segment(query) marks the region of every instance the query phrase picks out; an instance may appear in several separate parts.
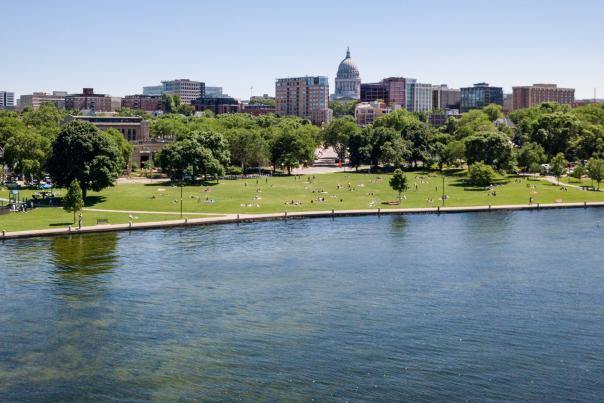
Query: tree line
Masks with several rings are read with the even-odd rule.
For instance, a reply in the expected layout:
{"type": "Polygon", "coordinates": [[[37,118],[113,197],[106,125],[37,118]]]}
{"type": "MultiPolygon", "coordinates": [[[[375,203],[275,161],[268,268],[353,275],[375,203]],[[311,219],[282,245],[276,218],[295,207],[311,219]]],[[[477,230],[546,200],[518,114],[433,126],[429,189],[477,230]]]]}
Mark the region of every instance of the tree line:
{"type": "MultiPolygon", "coordinates": [[[[440,169],[449,166],[483,166],[501,172],[542,172],[542,164],[549,163],[552,175],[563,174],[568,161],[579,162],[577,170],[597,180],[604,155],[604,104],[595,104],[572,109],[555,103],[545,103],[537,107],[515,111],[505,118],[499,106],[490,105],[481,110],[474,110],[457,117],[450,117],[442,127],[435,128],[428,123],[425,115],[398,110],[383,116],[367,127],[358,127],[350,116],[339,117],[319,128],[299,117],[254,116],[243,114],[204,115],[199,117],[178,113],[181,106],[176,99],[165,97],[164,102],[173,104],[175,112],[156,117],[144,116],[150,119],[150,135],[168,142],[152,163],[173,178],[219,177],[227,173],[242,173],[254,168],[270,166],[291,173],[292,169],[313,161],[316,148],[320,146],[332,146],[342,160],[348,159],[351,166],[369,165],[372,170],[417,167],[440,169]]],[[[14,173],[34,180],[49,172],[57,184],[68,186],[76,175],[84,192],[110,185],[126,166],[130,152],[129,145],[117,130],[100,133],[91,125],[80,122],[64,123],[67,112],[45,103],[37,110],[26,110],[20,113],[0,111],[0,144],[2,162],[14,173]],[[79,144],[83,146],[78,152],[74,148],[79,144]]],[[[121,109],[120,115],[138,115],[144,112],[121,109]]]]}

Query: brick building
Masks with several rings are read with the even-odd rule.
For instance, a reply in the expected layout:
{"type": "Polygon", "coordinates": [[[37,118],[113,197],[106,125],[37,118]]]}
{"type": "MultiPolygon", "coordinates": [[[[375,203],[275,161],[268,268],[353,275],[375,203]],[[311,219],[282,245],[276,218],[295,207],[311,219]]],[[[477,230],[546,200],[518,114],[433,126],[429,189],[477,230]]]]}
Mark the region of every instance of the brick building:
{"type": "Polygon", "coordinates": [[[121,104],[122,107],[126,108],[143,110],[149,112],[161,111],[163,108],[161,96],[143,95],[127,95],[122,99],[121,104]]]}
{"type": "Polygon", "coordinates": [[[539,105],[545,102],[556,102],[560,104],[574,105],[575,99],[575,89],[569,88],[560,88],[555,84],[535,84],[531,86],[521,86],[513,87],[513,109],[529,108],[533,106],[539,105]]]}
{"type": "Polygon", "coordinates": [[[294,115],[305,119],[309,119],[313,124],[319,125],[325,122],[329,122],[332,117],[332,111],[328,108],[329,96],[329,87],[328,78],[324,76],[319,76],[309,77],[304,77],[276,79],[276,113],[280,116],[294,115]]]}
{"type": "Polygon", "coordinates": [[[87,110],[93,112],[112,112],[112,97],[104,94],[95,94],[93,88],[84,88],[82,94],[70,94],[65,97],[65,108],[69,110],[76,110],[80,111],[87,110]]]}

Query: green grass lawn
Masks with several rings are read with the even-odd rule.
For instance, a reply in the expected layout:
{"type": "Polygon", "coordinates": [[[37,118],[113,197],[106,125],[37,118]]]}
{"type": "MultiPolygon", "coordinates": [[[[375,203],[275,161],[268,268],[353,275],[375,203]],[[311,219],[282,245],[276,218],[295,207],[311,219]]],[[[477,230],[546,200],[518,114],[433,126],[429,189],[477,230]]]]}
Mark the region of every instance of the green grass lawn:
{"type": "MultiPolygon", "coordinates": [[[[225,213],[256,213],[328,210],[395,208],[400,206],[389,206],[381,203],[397,200],[397,194],[389,187],[390,174],[336,173],[311,176],[269,178],[225,181],[207,186],[184,186],[183,191],[183,210],[187,212],[220,214],[225,213]]],[[[604,201],[604,192],[582,191],[570,187],[566,192],[559,186],[540,180],[514,177],[499,177],[494,197],[490,190],[465,186],[463,173],[448,172],[445,179],[446,206],[458,206],[516,204],[528,204],[530,196],[537,203],[604,201]]],[[[180,212],[180,188],[166,184],[123,184],[98,192],[90,192],[86,207],[100,209],[170,212],[176,213],[180,212]]],[[[436,173],[407,172],[409,188],[400,207],[434,207],[441,205],[442,177],[436,173]]],[[[68,226],[73,216],[57,208],[41,208],[29,213],[0,216],[0,227],[7,230],[45,228],[61,225],[68,226]]],[[[111,223],[128,222],[128,213],[84,212],[85,225],[94,225],[97,218],[109,218],[111,223]]],[[[139,215],[138,221],[156,221],[178,218],[178,215],[139,215]]],[[[22,191],[22,197],[30,195],[33,191],[22,191]]]]}

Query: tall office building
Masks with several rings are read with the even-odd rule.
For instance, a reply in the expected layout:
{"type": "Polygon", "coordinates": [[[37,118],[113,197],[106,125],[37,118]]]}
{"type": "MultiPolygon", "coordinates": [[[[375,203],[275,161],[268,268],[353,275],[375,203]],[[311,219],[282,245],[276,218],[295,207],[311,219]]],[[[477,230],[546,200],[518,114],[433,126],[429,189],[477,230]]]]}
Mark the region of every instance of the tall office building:
{"type": "MultiPolygon", "coordinates": [[[[410,105],[412,106],[407,110],[414,112],[427,112],[432,111],[433,107],[433,103],[432,84],[429,84],[413,82],[410,86],[411,101],[410,105]]],[[[408,102],[409,105],[409,99],[408,102]]]]}
{"type": "Polygon", "coordinates": [[[223,89],[222,87],[210,86],[205,86],[205,97],[218,98],[224,97],[228,97],[228,95],[224,95],[223,93],[223,89]]]}
{"type": "Polygon", "coordinates": [[[405,109],[409,111],[413,111],[413,103],[414,91],[414,87],[418,80],[410,78],[406,78],[405,97],[405,103],[404,105],[405,109]]]}
{"type": "Polygon", "coordinates": [[[466,112],[473,109],[480,109],[490,104],[495,104],[503,106],[503,89],[500,87],[492,87],[487,83],[478,83],[471,87],[461,88],[461,112],[466,112]]]}
{"type": "Polygon", "coordinates": [[[571,88],[560,88],[555,84],[535,84],[531,86],[519,86],[513,87],[513,109],[527,108],[538,105],[545,102],[555,102],[562,104],[572,105],[575,101],[575,89],[571,88]]]}
{"type": "Polygon", "coordinates": [[[143,87],[143,95],[160,96],[165,93],[180,96],[181,102],[190,104],[192,100],[205,96],[205,82],[194,81],[187,79],[176,79],[178,80],[162,81],[162,85],[156,86],[147,86],[143,87]]]}
{"type": "Polygon", "coordinates": [[[143,89],[143,95],[150,96],[160,96],[163,94],[164,90],[164,86],[162,85],[157,85],[153,86],[144,86],[143,89]]]}
{"type": "Polygon", "coordinates": [[[339,65],[336,78],[335,79],[335,92],[333,96],[333,100],[340,101],[359,100],[360,96],[361,78],[357,67],[350,57],[350,51],[348,47],[345,59],[343,59],[339,65]]]}
{"type": "Polygon", "coordinates": [[[461,94],[459,89],[454,89],[448,88],[448,86],[444,84],[440,85],[436,85],[432,87],[433,95],[433,109],[448,110],[454,109],[459,110],[460,106],[461,94]]]}
{"type": "Polygon", "coordinates": [[[305,77],[276,79],[276,114],[282,116],[293,115],[310,120],[314,124],[318,125],[331,120],[332,112],[328,107],[329,97],[329,85],[328,78],[324,76],[318,76],[310,77],[305,77]]]}
{"type": "Polygon", "coordinates": [[[0,91],[0,108],[13,108],[15,105],[15,97],[14,92],[0,91]]]}
{"type": "Polygon", "coordinates": [[[402,77],[390,77],[384,79],[377,83],[363,83],[360,88],[361,94],[361,102],[385,101],[391,107],[397,106],[406,107],[406,79],[402,77]]]}

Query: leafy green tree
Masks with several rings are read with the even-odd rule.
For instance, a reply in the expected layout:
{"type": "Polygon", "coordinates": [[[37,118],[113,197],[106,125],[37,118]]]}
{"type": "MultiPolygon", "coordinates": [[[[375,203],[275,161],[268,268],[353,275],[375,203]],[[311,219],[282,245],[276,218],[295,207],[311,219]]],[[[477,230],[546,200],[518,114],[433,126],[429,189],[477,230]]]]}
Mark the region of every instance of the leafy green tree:
{"type": "Polygon", "coordinates": [[[554,156],[559,153],[567,153],[570,143],[582,132],[582,124],[572,113],[554,112],[555,113],[545,114],[538,118],[533,127],[532,132],[528,134],[528,139],[541,145],[548,156],[554,156]]]}
{"type": "Polygon", "coordinates": [[[72,121],[63,127],[52,147],[52,153],[47,164],[47,169],[55,184],[61,187],[68,187],[74,179],[78,181],[82,189],[84,199],[89,189],[99,191],[114,184],[122,170],[122,153],[115,143],[101,133],[92,123],[80,121],[72,121]]]}
{"type": "Polygon", "coordinates": [[[15,132],[13,136],[8,139],[4,147],[4,154],[2,159],[6,165],[10,167],[16,174],[27,176],[31,180],[37,179],[41,177],[49,154],[51,145],[50,140],[37,132],[33,130],[20,130],[15,132]]]}
{"type": "Polygon", "coordinates": [[[454,136],[457,139],[464,139],[468,137],[477,135],[479,133],[492,132],[497,131],[492,121],[486,113],[481,110],[472,110],[463,114],[456,122],[454,136]]]}
{"type": "Polygon", "coordinates": [[[165,115],[153,120],[150,126],[150,134],[154,137],[169,139],[172,138],[180,137],[191,132],[191,129],[187,123],[188,123],[184,117],[179,115],[165,115]]]}
{"type": "Polygon", "coordinates": [[[559,185],[560,182],[560,178],[565,171],[568,164],[568,161],[564,158],[564,154],[560,152],[556,156],[551,159],[550,164],[550,171],[556,178],[559,185]]]}
{"type": "Polygon", "coordinates": [[[76,221],[76,212],[81,211],[84,205],[84,199],[83,195],[82,190],[77,179],[73,179],[69,186],[66,194],[62,201],[63,203],[63,209],[68,212],[73,212],[74,217],[73,219],[74,225],[76,221]]]}
{"type": "Polygon", "coordinates": [[[469,166],[468,171],[468,181],[471,185],[484,187],[492,184],[495,174],[493,168],[489,165],[485,164],[481,162],[476,162],[469,166]]]}
{"type": "Polygon", "coordinates": [[[269,160],[269,150],[267,142],[257,130],[248,131],[241,129],[236,129],[229,133],[228,141],[230,149],[230,153],[233,161],[240,164],[242,172],[245,172],[247,167],[254,165],[260,166],[269,160]]]}
{"type": "Polygon", "coordinates": [[[600,158],[604,158],[604,126],[602,125],[584,124],[584,125],[576,137],[571,140],[569,146],[569,150],[565,151],[566,154],[570,154],[578,159],[587,160],[593,157],[600,158]]]}
{"type": "Polygon", "coordinates": [[[543,171],[543,166],[536,162],[532,162],[528,169],[529,174],[530,173],[535,174],[541,174],[543,171]]]}
{"type": "Polygon", "coordinates": [[[412,123],[402,131],[402,138],[408,142],[409,146],[410,154],[409,158],[417,168],[417,162],[419,161],[425,164],[428,161],[435,159],[436,149],[434,130],[426,123],[418,121],[412,123]]]}
{"type": "Polygon", "coordinates": [[[501,106],[496,104],[490,104],[483,108],[483,111],[488,117],[491,122],[504,117],[501,106]]]}
{"type": "Polygon", "coordinates": [[[191,175],[192,182],[202,175],[206,178],[222,176],[225,171],[224,166],[230,162],[228,148],[228,144],[224,138],[220,133],[208,132],[194,132],[189,135],[180,138],[163,148],[159,157],[159,164],[163,172],[167,173],[172,178],[182,179],[187,175],[191,175]]]}
{"type": "Polygon", "coordinates": [[[452,140],[444,146],[440,159],[444,164],[453,165],[459,165],[461,161],[465,158],[465,143],[461,140],[452,140]]]}
{"type": "Polygon", "coordinates": [[[358,127],[351,117],[345,115],[345,117],[334,119],[330,123],[323,127],[322,132],[323,139],[325,147],[329,146],[333,147],[340,160],[345,160],[345,152],[348,146],[350,136],[359,131],[358,127]]]}
{"type": "Polygon", "coordinates": [[[119,131],[115,129],[111,128],[103,132],[103,135],[107,137],[119,150],[121,155],[120,163],[121,171],[123,171],[127,168],[133,149],[132,144],[125,139],[123,134],[119,131]]]}
{"type": "Polygon", "coordinates": [[[147,120],[151,120],[151,116],[147,111],[140,109],[134,109],[122,107],[117,110],[117,116],[126,117],[141,117],[147,120]]]}
{"type": "Polygon", "coordinates": [[[597,190],[600,191],[600,184],[604,178],[604,160],[592,158],[589,162],[587,166],[587,170],[590,178],[597,183],[597,190]]]}
{"type": "Polygon", "coordinates": [[[572,173],[572,177],[580,181],[583,176],[588,174],[586,168],[580,165],[577,165],[573,171],[572,173]]]}
{"type": "Polygon", "coordinates": [[[306,134],[295,130],[285,130],[277,136],[271,147],[271,159],[274,166],[284,166],[287,170],[288,174],[291,174],[292,169],[300,165],[309,163],[314,159],[315,141],[306,134]]]}
{"type": "Polygon", "coordinates": [[[545,153],[542,146],[536,143],[528,142],[518,151],[517,157],[517,161],[520,168],[526,171],[534,164],[541,164],[546,158],[545,153]]]}
{"type": "Polygon", "coordinates": [[[481,132],[465,139],[465,156],[468,163],[472,164],[476,162],[482,162],[500,169],[509,170],[513,164],[512,143],[510,139],[504,133],[494,131],[488,132],[481,132]]]}
{"type": "Polygon", "coordinates": [[[336,118],[340,118],[346,116],[354,116],[354,111],[356,104],[360,101],[333,101],[329,103],[329,107],[333,112],[333,116],[336,118]]]}
{"type": "Polygon", "coordinates": [[[349,138],[348,146],[349,156],[350,165],[354,167],[356,171],[360,165],[364,164],[369,163],[370,156],[371,150],[370,139],[370,135],[368,129],[363,130],[358,132],[353,133],[349,138]]]}
{"type": "Polygon", "coordinates": [[[392,189],[398,192],[399,203],[402,199],[402,192],[406,191],[408,188],[406,175],[403,173],[401,169],[396,169],[393,175],[390,179],[389,183],[392,189]]]}
{"type": "Polygon", "coordinates": [[[373,128],[367,128],[369,135],[369,143],[370,149],[368,154],[370,163],[374,169],[378,168],[380,164],[387,165],[387,164],[398,165],[402,164],[410,155],[410,147],[408,143],[404,141],[396,130],[386,127],[377,127],[373,128]]]}

